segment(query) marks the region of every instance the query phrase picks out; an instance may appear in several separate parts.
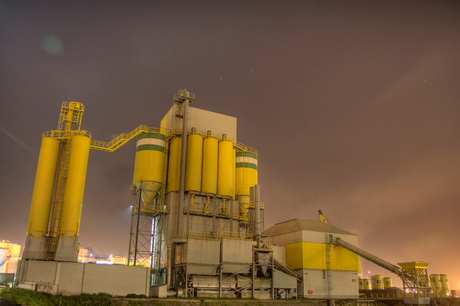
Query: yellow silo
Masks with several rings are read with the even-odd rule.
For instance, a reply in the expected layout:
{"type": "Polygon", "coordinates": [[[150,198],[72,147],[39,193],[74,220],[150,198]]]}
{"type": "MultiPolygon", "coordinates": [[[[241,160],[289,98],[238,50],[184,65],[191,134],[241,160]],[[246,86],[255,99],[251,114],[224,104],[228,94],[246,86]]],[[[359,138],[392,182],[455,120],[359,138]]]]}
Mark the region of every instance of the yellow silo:
{"type": "Polygon", "coordinates": [[[448,296],[449,294],[449,288],[448,279],[446,274],[440,274],[441,286],[442,295],[444,296],[448,296]]]}
{"type": "Polygon", "coordinates": [[[182,139],[179,137],[177,137],[172,140],[169,150],[168,170],[168,174],[166,192],[175,191],[179,191],[180,177],[181,151],[182,139]]]}
{"type": "Polygon", "coordinates": [[[387,277],[383,278],[384,289],[389,289],[393,287],[392,284],[392,278],[390,277],[387,277]]]}
{"type": "Polygon", "coordinates": [[[364,288],[364,282],[362,278],[360,277],[358,277],[359,290],[363,290],[364,288]]]}
{"type": "Polygon", "coordinates": [[[219,195],[232,196],[233,191],[232,190],[233,183],[232,180],[232,172],[234,167],[233,160],[233,143],[227,139],[226,135],[224,134],[221,141],[219,143],[218,166],[218,176],[217,185],[218,183],[217,192],[219,195]]]}
{"type": "Polygon", "coordinates": [[[211,131],[207,131],[207,136],[203,142],[203,151],[202,174],[202,192],[206,193],[217,194],[217,186],[218,164],[218,140],[212,136],[211,131]]]}
{"type": "Polygon", "coordinates": [[[441,279],[439,274],[431,274],[430,277],[430,285],[433,289],[436,294],[441,294],[441,290],[442,288],[441,283],[441,279]]]}
{"type": "Polygon", "coordinates": [[[79,233],[80,222],[87,168],[91,138],[84,135],[77,135],[73,137],[72,136],[66,183],[60,221],[60,236],[71,237],[76,237],[79,233]]]}
{"type": "Polygon", "coordinates": [[[364,285],[364,290],[371,290],[371,282],[370,280],[366,278],[367,279],[363,279],[364,285]]]}
{"type": "Polygon", "coordinates": [[[186,168],[185,173],[185,191],[194,191],[201,192],[202,171],[203,153],[203,137],[196,133],[196,129],[192,128],[191,134],[188,135],[187,144],[186,168]]]}
{"type": "Polygon", "coordinates": [[[249,194],[250,187],[252,187],[258,183],[257,174],[257,154],[252,152],[236,152],[236,176],[235,174],[236,182],[236,196],[238,197],[240,204],[240,218],[246,220],[247,218],[247,212],[250,204],[249,198],[250,192],[249,194]]]}
{"type": "Polygon", "coordinates": [[[145,206],[148,206],[153,199],[157,194],[164,182],[165,160],[165,135],[158,133],[145,133],[138,136],[136,151],[135,166],[134,171],[133,184],[142,189],[142,197],[145,206]]]}
{"type": "Polygon", "coordinates": [[[57,167],[60,147],[60,141],[52,138],[43,138],[42,141],[36,175],[33,192],[28,225],[27,234],[34,237],[44,237],[47,232],[52,200],[57,167]]]}
{"type": "Polygon", "coordinates": [[[376,275],[372,276],[372,289],[375,290],[382,290],[383,288],[382,276],[380,275],[376,275]]]}

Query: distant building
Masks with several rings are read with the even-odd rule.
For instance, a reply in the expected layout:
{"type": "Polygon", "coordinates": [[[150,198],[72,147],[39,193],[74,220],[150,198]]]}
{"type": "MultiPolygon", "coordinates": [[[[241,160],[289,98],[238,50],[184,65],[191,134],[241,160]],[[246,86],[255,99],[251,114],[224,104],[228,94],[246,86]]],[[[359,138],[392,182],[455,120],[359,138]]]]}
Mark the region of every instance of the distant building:
{"type": "Polygon", "coordinates": [[[114,255],[116,256],[110,255],[100,255],[96,254],[92,248],[81,248],[79,249],[78,258],[78,262],[83,263],[87,263],[106,264],[110,265],[115,264],[126,265],[127,263],[127,257],[114,255]]]}
{"type": "Polygon", "coordinates": [[[23,246],[19,244],[6,240],[0,240],[0,273],[16,273],[17,264],[21,257],[22,256],[23,246]]]}

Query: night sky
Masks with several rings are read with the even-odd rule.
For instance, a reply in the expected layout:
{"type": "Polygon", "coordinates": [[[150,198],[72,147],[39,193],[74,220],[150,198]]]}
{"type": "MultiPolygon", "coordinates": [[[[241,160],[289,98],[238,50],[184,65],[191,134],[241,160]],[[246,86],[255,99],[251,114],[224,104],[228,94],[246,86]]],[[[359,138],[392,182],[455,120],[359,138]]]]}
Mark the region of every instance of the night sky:
{"type": "MultiPolygon", "coordinates": [[[[78,101],[86,106],[81,128],[92,133],[93,139],[107,141],[142,124],[158,128],[161,119],[173,103],[173,95],[182,87],[196,94],[195,107],[237,117],[239,141],[259,151],[259,180],[262,200],[265,204],[265,230],[276,223],[296,218],[319,220],[317,210],[321,209],[332,225],[356,234],[361,248],[394,264],[407,261],[429,261],[428,273],[448,274],[451,289],[460,289],[460,79],[460,2],[455,1],[0,1],[0,238],[24,243],[42,133],[56,128],[62,101],[78,101]]],[[[131,193],[136,141],[132,141],[113,153],[92,150],[90,154],[79,241],[82,247],[91,247],[99,254],[128,255],[131,193]]],[[[362,260],[363,274],[379,274],[392,277],[395,284],[399,285],[395,275],[362,260]]]]}

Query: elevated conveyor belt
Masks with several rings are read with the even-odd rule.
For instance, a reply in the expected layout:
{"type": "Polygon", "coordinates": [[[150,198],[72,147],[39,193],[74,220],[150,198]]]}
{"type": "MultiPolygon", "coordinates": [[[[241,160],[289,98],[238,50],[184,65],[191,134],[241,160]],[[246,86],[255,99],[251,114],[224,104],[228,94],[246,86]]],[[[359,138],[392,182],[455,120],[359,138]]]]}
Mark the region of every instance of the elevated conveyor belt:
{"type": "Polygon", "coordinates": [[[286,264],[283,263],[275,258],[273,258],[274,262],[274,268],[284,273],[296,278],[299,281],[301,281],[301,275],[291,268],[286,264]]]}
{"type": "Polygon", "coordinates": [[[396,274],[400,277],[405,281],[416,282],[416,280],[409,274],[405,271],[399,267],[390,263],[371,254],[365,251],[360,249],[357,247],[346,242],[339,238],[336,237],[335,244],[348,250],[373,263],[396,274]]]}

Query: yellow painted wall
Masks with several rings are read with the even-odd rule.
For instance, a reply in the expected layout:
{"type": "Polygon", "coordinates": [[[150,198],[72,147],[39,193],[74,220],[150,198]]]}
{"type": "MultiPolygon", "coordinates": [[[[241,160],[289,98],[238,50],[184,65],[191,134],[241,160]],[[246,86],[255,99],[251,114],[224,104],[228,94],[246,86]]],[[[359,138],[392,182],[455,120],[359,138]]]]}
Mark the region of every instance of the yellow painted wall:
{"type": "MultiPolygon", "coordinates": [[[[294,269],[326,269],[326,244],[321,243],[301,242],[286,245],[286,263],[294,269]]],[[[340,247],[331,246],[331,269],[334,270],[355,271],[359,271],[359,257],[347,250],[340,247]]]]}

